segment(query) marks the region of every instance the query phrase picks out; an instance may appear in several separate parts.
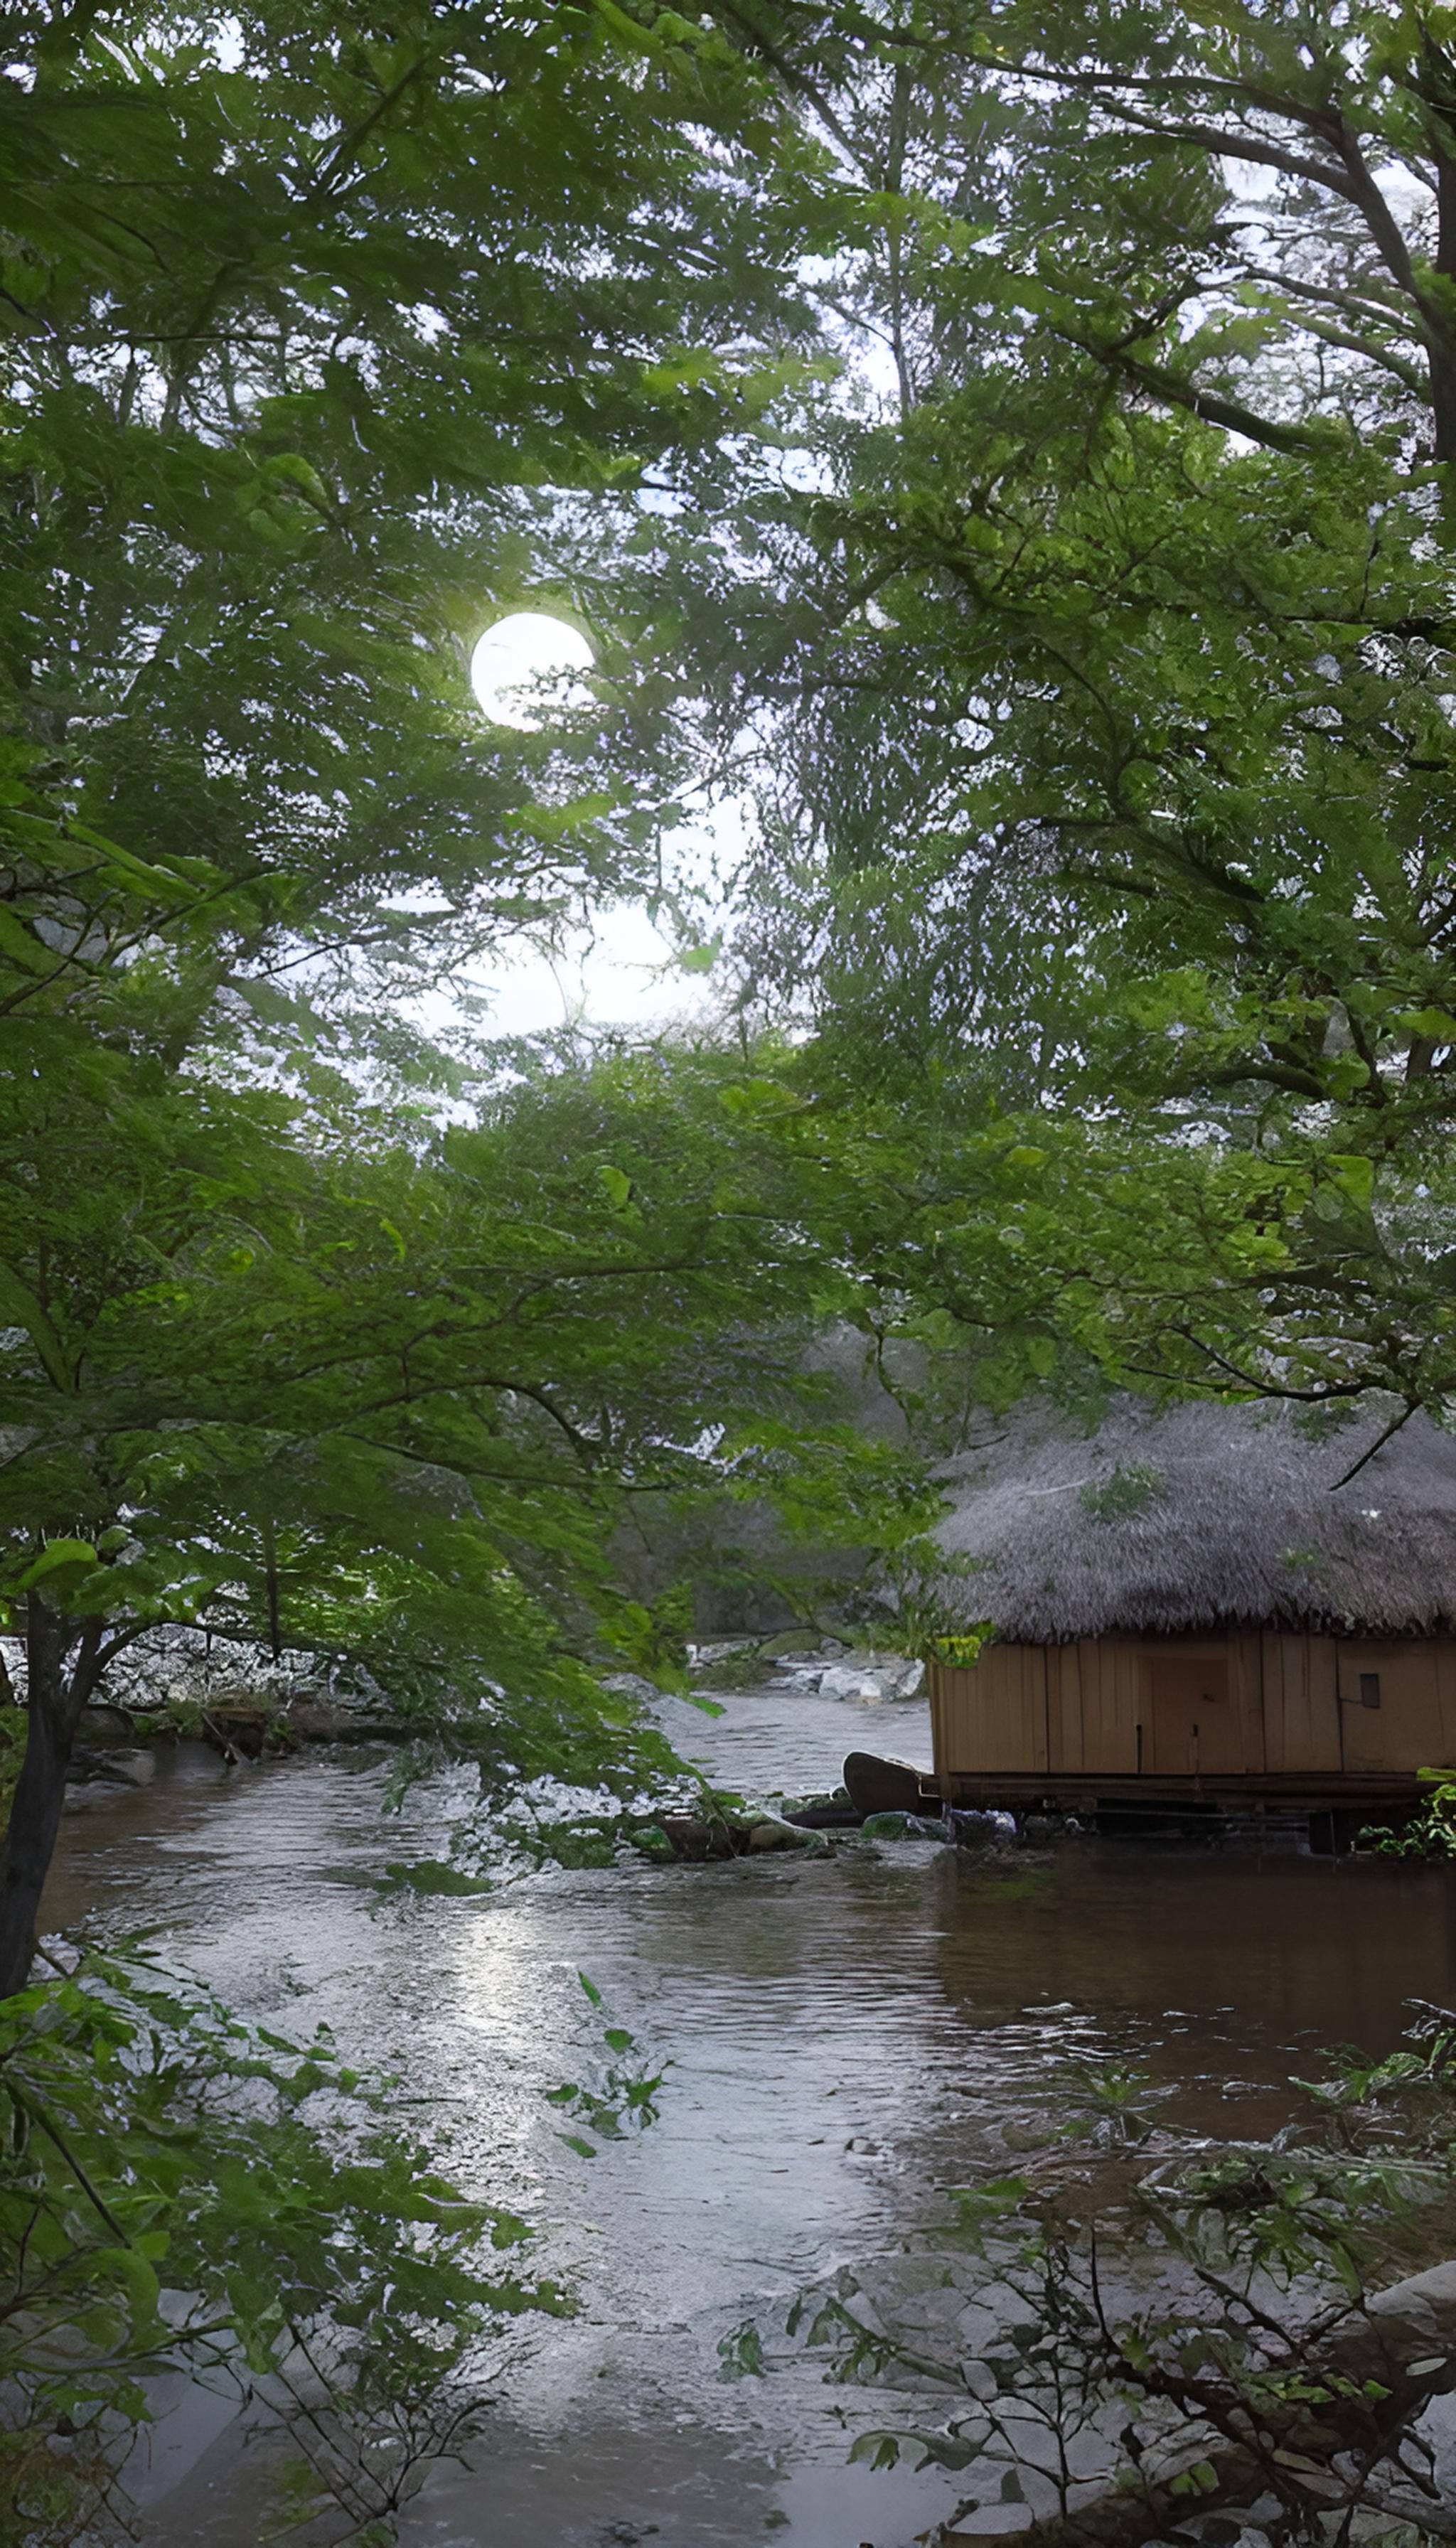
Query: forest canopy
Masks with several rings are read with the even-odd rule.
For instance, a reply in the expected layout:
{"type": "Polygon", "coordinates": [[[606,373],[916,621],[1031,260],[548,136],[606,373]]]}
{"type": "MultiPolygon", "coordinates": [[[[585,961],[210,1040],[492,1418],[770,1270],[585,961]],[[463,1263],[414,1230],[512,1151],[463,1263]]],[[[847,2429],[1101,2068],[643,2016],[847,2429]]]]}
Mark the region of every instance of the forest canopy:
{"type": "MultiPolygon", "coordinates": [[[[685,1772],[651,1700],[679,1690],[720,1592],[753,1618],[967,1662],[994,1624],[944,1645],[943,1460],[1029,1398],[1092,1425],[1111,1392],[1293,1402],[1312,1431],[1375,1395],[1380,1427],[1456,1414],[1456,9],[1435,0],[712,0],[688,14],[646,0],[15,1],[0,13],[0,2241],[12,2272],[0,2412],[0,2539],[62,2548],[102,2520],[158,2369],[219,2367],[275,2388],[322,2336],[323,2485],[355,2539],[386,2540],[419,2455],[455,2449],[478,2340],[570,2303],[520,2262],[525,2221],[459,2188],[395,2092],[128,1955],[35,1969],[44,1890],[87,1710],[166,1653],[218,1650],[384,1710],[401,1769],[474,1762],[494,1801],[571,1778],[607,1792],[583,1866],[606,1869],[685,1772]],[[491,1003],[513,954],[564,951],[622,909],[649,914],[703,1000],[656,1026],[504,1037],[491,1003]],[[482,712],[473,650],[520,610],[569,626],[591,670],[522,724],[482,712]]],[[[1260,2275],[1321,2261],[1365,2308],[1337,2207],[1312,2249],[1285,2197],[1313,2145],[1278,2145],[1196,2217],[1261,2223],[1260,2275]]],[[[1433,2010],[1422,2043],[1327,2097],[1357,2207],[1407,2167],[1350,2129],[1373,2080],[1449,2097],[1451,2027],[1433,2010]]],[[[547,2092],[555,2122],[650,2123],[662,2076],[581,1974],[612,2065],[547,2092]]],[[[397,1861],[378,1896],[490,1893],[492,1874],[397,1861]]],[[[1098,2146],[1129,2160],[1143,2075],[1107,2071],[1098,2146]]],[[[1275,2428],[1317,2395],[1281,2372],[1275,2428]]],[[[1449,1773],[1426,1826],[1451,1851],[1449,1773]]]]}
{"type": "Polygon", "coordinates": [[[613,0],[540,13],[461,2],[394,11],[23,9],[6,20],[1,147],[0,1068],[4,1078],[4,1586],[60,1757],[111,1657],[161,1622],[354,1658],[406,1692],[509,1691],[515,1753],[548,1721],[599,1761],[623,1736],[597,1679],[615,1661],[679,1668],[686,1585],[735,1500],[776,1499],[791,1527],[893,1563],[936,1509],[926,1470],[956,1408],[1118,1383],[1444,1410],[1451,1391],[1449,1118],[1456,1058],[1449,474],[1456,421],[1456,62],[1444,9],[719,6],[693,20],[613,0]],[[493,1046],[470,968],[622,897],[648,902],[719,985],[718,1027],[613,1045],[493,1046]],[[526,731],[484,720],[466,675],[481,630],[523,603],[591,632],[586,699],[526,731]],[[751,847],[727,900],[686,908],[672,846],[688,801],[736,807],[751,847]],[[813,1347],[838,1322],[900,1398],[901,1453],[847,1427],[813,1347]],[[653,1508],[690,1556],[660,1619],[623,1573],[630,1516],[653,1508]]]}

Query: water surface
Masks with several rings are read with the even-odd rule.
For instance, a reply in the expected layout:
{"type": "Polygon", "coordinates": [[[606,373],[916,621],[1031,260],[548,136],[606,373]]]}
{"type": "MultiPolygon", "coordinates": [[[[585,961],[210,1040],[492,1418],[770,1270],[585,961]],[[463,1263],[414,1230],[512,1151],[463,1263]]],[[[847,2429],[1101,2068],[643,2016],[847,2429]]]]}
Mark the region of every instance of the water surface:
{"type": "MultiPolygon", "coordinates": [[[[1329,2041],[1387,2048],[1401,2032],[1403,1998],[1456,1999],[1456,1881],[1445,1871],[1280,1857],[1194,1856],[1092,1843],[1010,1870],[930,1844],[853,1845],[825,1858],[549,1873],[486,1899],[381,1900],[373,1883],[385,1861],[437,1851],[467,1796],[459,1780],[415,1791],[399,1821],[380,1820],[386,1766],[334,1753],[228,1771],[188,1747],[147,1787],[70,1816],[46,1919],[111,1937],[141,1929],[244,2011],[303,2034],[326,2019],[348,2058],[397,2070],[450,2143],[451,2166],[472,2189],[516,2203],[541,2225],[539,2263],[574,2286],[582,2315],[536,2341],[511,2374],[473,2468],[435,2477],[407,2517],[406,2548],[548,2548],[655,2535],[663,2548],[775,2540],[791,2548],[900,2548],[956,2501],[957,2482],[846,2467],[857,2403],[806,2368],[732,2387],[718,2379],[717,2340],[750,2317],[769,2329],[802,2282],[875,2252],[934,2214],[936,2189],[1006,2170],[1017,2133],[1056,2106],[1070,2055],[1118,2055],[1151,2069],[1181,2120],[1216,2136],[1272,2130],[1291,2108],[1289,2083],[1329,2041]],[[576,1975],[583,1967],[668,2075],[658,2127],[587,2163],[565,2147],[543,2093],[591,2061],[594,2030],[576,1975]]],[[[734,1697],[715,1723],[675,1707],[670,1731],[716,1778],[751,1791],[832,1783],[849,1747],[929,1762],[929,1723],[917,1705],[849,1706],[779,1689],[734,1697]]],[[[191,2404],[157,2431],[142,2535],[155,2548],[252,2540],[271,2445],[191,2404]]]]}

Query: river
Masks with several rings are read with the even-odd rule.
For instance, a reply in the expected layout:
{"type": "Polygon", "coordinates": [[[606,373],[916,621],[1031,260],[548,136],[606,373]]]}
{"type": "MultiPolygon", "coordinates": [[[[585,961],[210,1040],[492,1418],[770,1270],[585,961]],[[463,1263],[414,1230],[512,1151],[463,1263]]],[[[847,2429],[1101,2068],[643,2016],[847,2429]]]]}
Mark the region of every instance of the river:
{"type": "MultiPolygon", "coordinates": [[[[849,1844],[824,1857],[546,1873],[483,1898],[381,1898],[382,1863],[438,1852],[467,1792],[454,1775],[414,1789],[397,1820],[380,1819],[387,1764],[334,1751],[233,1770],[185,1745],[147,1787],[90,1802],[69,1817],[46,1907],[47,1925],[113,1939],[136,1930],[250,2015],[301,2035],[326,2019],[347,2058],[400,2073],[403,2092],[425,2100],[461,2182],[518,2206],[540,2227],[537,2263],[573,2286],[581,2314],[529,2339],[466,2467],[437,2471],[405,2517],[405,2548],[593,2548],[654,2537],[660,2547],[900,2548],[956,2501],[960,2481],[847,2465],[857,2401],[805,2366],[729,2386],[718,2377],[718,2339],[751,2317],[769,2333],[804,2281],[881,2249],[933,2214],[936,2188],[1007,2172],[1017,2134],[1055,2104],[1070,2055],[1134,2058],[1156,2077],[1178,2119],[1216,2137],[1273,2131],[1291,2108],[1288,2081],[1328,2042],[1389,2048],[1407,1996],[1456,1998],[1456,1872],[1283,1856],[1213,1856],[1088,1842],[1040,1862],[987,1863],[928,1842],[849,1844]],[[658,2125],[587,2161],[566,2146],[545,2090],[584,2074],[597,2030],[577,1978],[583,1968],[667,2077],[658,2125]]],[[[929,1721],[919,1705],[861,1706],[769,1689],[730,1698],[718,1721],[670,1704],[672,1737],[721,1782],[751,1791],[831,1784],[852,1746],[929,1764],[929,1721]]],[[[134,2481],[146,2548],[240,2548],[252,2539],[275,2444],[223,2400],[168,2396],[134,2481]]],[[[1027,2517],[1014,2506],[988,2506],[986,2532],[1027,2517]]]]}

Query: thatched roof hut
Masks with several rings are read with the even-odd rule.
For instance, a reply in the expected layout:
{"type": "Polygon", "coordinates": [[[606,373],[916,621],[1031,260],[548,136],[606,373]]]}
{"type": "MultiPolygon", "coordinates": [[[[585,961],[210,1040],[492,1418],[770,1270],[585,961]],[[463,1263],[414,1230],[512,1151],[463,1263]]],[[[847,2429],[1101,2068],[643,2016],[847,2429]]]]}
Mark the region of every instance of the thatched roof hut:
{"type": "Polygon", "coordinates": [[[975,1561],[973,1572],[946,1579],[946,1602],[968,1623],[990,1619],[1003,1639],[1039,1643],[1121,1634],[1177,1634],[1249,1624],[1377,1636],[1441,1633],[1456,1629],[1456,1440],[1419,1413],[1376,1449],[1398,1409],[1378,1405],[1346,1421],[1310,1426],[1307,1410],[1286,1402],[1234,1406],[1185,1403],[1157,1411],[1143,1402],[1122,1397],[1092,1434],[1045,1405],[1026,1406],[1002,1421],[986,1419],[980,1444],[949,1464],[943,1478],[953,1508],[936,1534],[949,1555],[975,1561]]]}
{"type": "Polygon", "coordinates": [[[1160,1410],[1124,1398],[1091,1433],[1040,1404],[995,1422],[943,1473],[951,1507],[937,1532],[949,1559],[943,1603],[967,1628],[989,1621],[995,1634],[970,1660],[946,1647],[930,1672],[938,1779],[952,1800],[1011,1802],[1043,1794],[1102,1813],[1113,1799],[1196,1797],[1210,1808],[1357,1813],[1363,1801],[1415,1798],[1421,1769],[1456,1764],[1456,1441],[1419,1414],[1383,1440],[1399,1408],[1368,1406],[1346,1423],[1310,1425],[1293,1405],[1183,1405],[1160,1410]]]}

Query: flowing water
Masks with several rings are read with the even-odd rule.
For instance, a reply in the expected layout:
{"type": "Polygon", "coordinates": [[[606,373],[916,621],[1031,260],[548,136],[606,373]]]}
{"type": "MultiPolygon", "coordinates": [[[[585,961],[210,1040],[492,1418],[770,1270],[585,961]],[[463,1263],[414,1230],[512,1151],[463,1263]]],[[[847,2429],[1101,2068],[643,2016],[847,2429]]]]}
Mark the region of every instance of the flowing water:
{"type": "MultiPolygon", "coordinates": [[[[406,2548],[585,2548],[655,2536],[661,2548],[779,2541],[787,2548],[900,2548],[956,2500],[956,2480],[847,2465],[858,2401],[805,2366],[731,2386],[718,2378],[718,2339],[752,2317],[769,2334],[803,2282],[882,2249],[936,2212],[936,2189],[1008,2171],[1018,2132],[1055,2104],[1071,2056],[1132,2058],[1156,2076],[1177,2119],[1216,2136],[1269,2132],[1291,2109],[1289,2082],[1330,2042],[1389,2048],[1407,1997],[1456,1999],[1456,1874],[1361,1862],[1160,1853],[1106,1842],[999,1866],[926,1842],[843,1846],[827,1857],[544,1874],[486,1898],[380,1898],[382,1863],[437,1852],[466,1792],[445,1782],[413,1791],[398,1821],[380,1820],[387,1765],[331,1753],[231,1771],[186,1747],[145,1787],[71,1815],[46,1909],[48,1925],[113,1938],[138,1930],[249,2014],[301,2035],[326,2019],[348,2058],[394,2070],[446,2138],[456,2178],[525,2211],[540,2227],[538,2263],[573,2286],[581,2314],[526,2339],[469,2467],[434,2475],[405,2519],[406,2548]],[[658,2125],[587,2161],[566,2147],[544,2090],[585,2074],[599,2030],[577,1981],[583,1967],[667,2077],[658,2125]]],[[[779,1690],[731,1698],[720,1721],[671,1707],[673,1738],[722,1782],[752,1792],[833,1783],[845,1749],[866,1748],[929,1764],[929,1723],[918,1705],[851,1706],[779,1690]]],[[[221,2400],[168,2400],[136,2482],[148,2548],[251,2542],[275,2445],[221,2400]]],[[[988,2506],[987,2531],[1027,2516],[988,2506]]]]}

